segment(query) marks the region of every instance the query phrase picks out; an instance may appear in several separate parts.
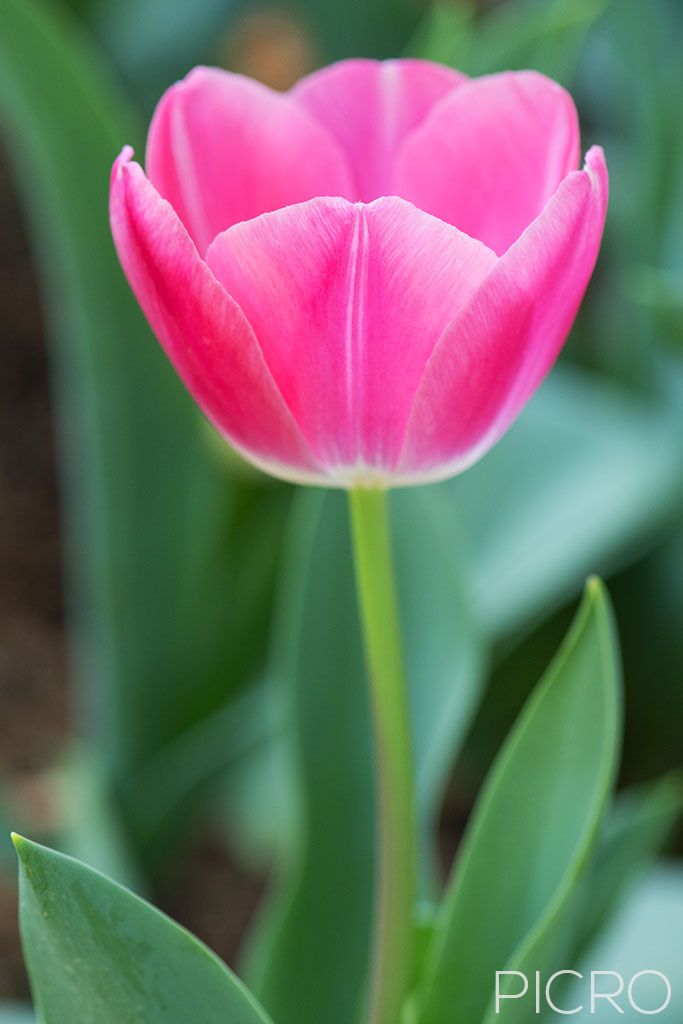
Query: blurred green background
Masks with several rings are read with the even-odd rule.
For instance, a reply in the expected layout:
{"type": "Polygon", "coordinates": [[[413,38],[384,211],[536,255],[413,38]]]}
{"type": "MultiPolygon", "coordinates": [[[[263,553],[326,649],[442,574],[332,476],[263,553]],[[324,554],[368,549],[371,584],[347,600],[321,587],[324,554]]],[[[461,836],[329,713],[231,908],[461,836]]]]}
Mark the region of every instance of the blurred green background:
{"type": "MultiPolygon", "coordinates": [[[[338,496],[298,492],[257,474],[231,456],[200,417],[167,366],[123,280],[110,240],[106,207],[109,166],[125,141],[144,151],[144,127],[162,90],[198,62],[223,65],[284,89],[318,65],[343,57],[417,55],[450,63],[472,74],[526,66],[543,70],[570,88],[579,106],[585,148],[597,141],[606,149],[613,187],[605,244],[585,305],[558,367],[503,443],[464,477],[395,499],[404,583],[413,708],[428,814],[438,819],[442,859],[449,862],[484,774],[525,697],[561,641],[586,575],[596,571],[607,578],[621,632],[627,696],[622,787],[669,833],[683,761],[683,323],[683,5],[677,0],[503,0],[499,2],[400,0],[292,0],[278,4],[223,0],[6,0],[0,25],[0,113],[2,124],[0,271],[4,356],[0,387],[0,564],[0,824],[48,841],[149,895],[232,963],[270,871],[335,870],[336,844],[355,842],[359,794],[368,778],[364,708],[356,714],[361,666],[344,515],[338,496]],[[667,796],[660,814],[661,790],[639,789],[667,774],[667,796]],[[301,822],[316,839],[301,853],[301,822]],[[342,810],[333,826],[329,801],[342,810]]],[[[647,914],[680,943],[683,885],[674,861],[624,896],[617,941],[626,942],[634,915],[647,914]]],[[[0,999],[25,999],[27,991],[18,945],[13,857],[5,839],[0,844],[0,999]]],[[[267,898],[254,946],[277,927],[279,895],[267,898]]]]}

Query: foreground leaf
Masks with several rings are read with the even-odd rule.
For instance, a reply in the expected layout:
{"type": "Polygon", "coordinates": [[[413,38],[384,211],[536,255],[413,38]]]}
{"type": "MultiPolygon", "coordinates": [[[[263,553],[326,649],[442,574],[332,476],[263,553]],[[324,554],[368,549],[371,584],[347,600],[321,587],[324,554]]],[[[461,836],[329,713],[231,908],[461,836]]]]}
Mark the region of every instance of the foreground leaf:
{"type": "MultiPolygon", "coordinates": [[[[416,998],[416,1020],[421,1024],[450,1024],[454,1020],[488,1022],[496,970],[520,969],[534,958],[534,969],[540,969],[570,937],[570,918],[582,871],[594,846],[615,771],[619,742],[619,669],[610,610],[601,584],[591,582],[573,627],[557,657],[531,699],[498,758],[478,802],[440,912],[416,998]]],[[[517,1004],[507,1004],[506,1017],[517,1022],[517,1004]]],[[[523,1007],[521,1020],[528,1020],[528,1007],[523,1007]]]]}
{"type": "Polygon", "coordinates": [[[20,837],[14,837],[20,861],[20,915],[23,945],[37,1011],[43,1024],[88,1024],[218,1024],[268,1024],[268,1017],[229,969],[192,935],[138,897],[79,862],[20,837]]]}

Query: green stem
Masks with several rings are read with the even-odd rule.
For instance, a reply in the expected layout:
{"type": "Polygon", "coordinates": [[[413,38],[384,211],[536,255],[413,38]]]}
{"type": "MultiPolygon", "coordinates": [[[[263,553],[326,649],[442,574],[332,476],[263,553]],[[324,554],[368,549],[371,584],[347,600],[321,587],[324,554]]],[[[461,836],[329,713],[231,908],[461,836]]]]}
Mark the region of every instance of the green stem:
{"type": "Polygon", "coordinates": [[[370,682],[374,723],[379,819],[379,845],[377,899],[373,956],[370,983],[368,1024],[399,1024],[401,1007],[411,973],[416,851],[412,759],[407,694],[395,584],[386,491],[357,489],[350,492],[350,508],[358,593],[370,682]]]}

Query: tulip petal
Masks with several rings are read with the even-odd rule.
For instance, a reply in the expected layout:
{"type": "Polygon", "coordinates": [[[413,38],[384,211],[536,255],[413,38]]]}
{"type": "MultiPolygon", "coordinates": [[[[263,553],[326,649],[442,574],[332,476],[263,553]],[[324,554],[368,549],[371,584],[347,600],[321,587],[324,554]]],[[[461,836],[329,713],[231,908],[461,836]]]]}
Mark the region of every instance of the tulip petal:
{"type": "Polygon", "coordinates": [[[577,114],[571,96],[555,82],[535,72],[507,72],[469,81],[439,103],[419,128],[407,138],[397,154],[395,164],[394,192],[489,245],[498,254],[504,253],[538,215],[568,172],[579,167],[579,134],[577,114]]]}
{"type": "Polygon", "coordinates": [[[290,92],[296,101],[333,134],[346,154],[354,175],[354,198],[367,202],[384,195],[393,194],[392,177],[392,162],[399,145],[407,135],[421,123],[437,101],[467,80],[465,76],[451,69],[427,61],[415,60],[392,60],[383,62],[368,60],[347,60],[320,70],[301,80],[290,92]]]}
{"type": "Polygon", "coordinates": [[[367,467],[374,471],[390,473],[398,455],[412,400],[430,354],[445,327],[495,264],[496,256],[483,245],[398,198],[384,198],[367,205],[324,197],[231,227],[214,241],[207,254],[209,266],[248,316],[274,378],[320,464],[342,485],[367,467]]]}
{"type": "Polygon", "coordinates": [[[273,381],[253,331],[241,309],[225,291],[198,254],[193,243],[171,206],[161,199],[137,163],[131,162],[132,150],[125,149],[113,167],[110,202],[111,224],[118,255],[133,291],[175,369],[200,407],[222,433],[255,461],[277,475],[306,479],[318,470],[292,416],[273,381]]]}
{"type": "Polygon", "coordinates": [[[292,99],[248,78],[217,69],[199,67],[169,89],[159,103],[150,128],[146,157],[146,172],[162,197],[171,203],[203,255],[214,236],[231,225],[278,208],[320,195],[351,195],[351,178],[343,153],[331,135],[292,99]]]}
{"type": "Polygon", "coordinates": [[[572,172],[561,185],[542,213],[502,258],[443,335],[432,353],[416,395],[397,472],[412,481],[444,478],[464,469],[484,454],[506,430],[552,366],[569,331],[595,265],[605,222],[608,186],[607,171],[602,150],[595,146],[587,155],[584,171],[572,172]]]}

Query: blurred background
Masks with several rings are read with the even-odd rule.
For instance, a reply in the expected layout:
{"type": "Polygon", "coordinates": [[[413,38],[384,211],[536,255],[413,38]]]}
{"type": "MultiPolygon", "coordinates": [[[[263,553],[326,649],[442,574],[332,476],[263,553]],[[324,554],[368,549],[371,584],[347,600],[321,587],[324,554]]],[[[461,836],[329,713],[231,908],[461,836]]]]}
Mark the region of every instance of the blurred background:
{"type": "Polygon", "coordinates": [[[0,1002],[28,998],[19,945],[10,827],[76,855],[147,895],[234,964],[240,943],[260,904],[260,931],[281,894],[263,896],[271,867],[297,865],[301,821],[308,823],[310,878],[319,854],[334,877],[329,801],[347,802],[350,844],[366,767],[366,713],[344,697],[362,675],[342,504],[335,495],[298,494],[237,462],[204,424],[169,370],[123,280],[110,242],[106,206],[109,167],[124,142],[144,148],[144,128],[161,92],[196,63],[223,65],[283,89],[319,65],[348,56],[423,56],[476,73],[535,67],[570,87],[579,107],[585,148],[597,141],[606,149],[613,189],[605,242],[594,281],[560,364],[505,441],[461,479],[395,500],[395,516],[413,571],[410,654],[417,718],[437,722],[446,695],[454,702],[446,735],[422,737],[431,757],[428,784],[443,866],[450,862],[483,776],[526,696],[560,643],[588,573],[604,574],[616,607],[626,671],[626,731],[619,814],[630,853],[622,887],[613,896],[610,942],[623,951],[647,930],[682,949],[683,887],[675,823],[682,799],[683,664],[683,12],[681,0],[366,0],[295,0],[259,3],[247,0],[6,0],[0,27],[0,293],[3,354],[0,399],[0,1002]],[[649,862],[666,839],[670,858],[655,869],[649,862]]]}

